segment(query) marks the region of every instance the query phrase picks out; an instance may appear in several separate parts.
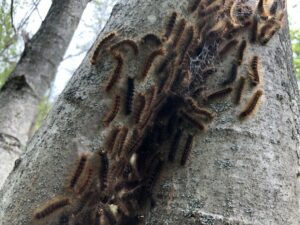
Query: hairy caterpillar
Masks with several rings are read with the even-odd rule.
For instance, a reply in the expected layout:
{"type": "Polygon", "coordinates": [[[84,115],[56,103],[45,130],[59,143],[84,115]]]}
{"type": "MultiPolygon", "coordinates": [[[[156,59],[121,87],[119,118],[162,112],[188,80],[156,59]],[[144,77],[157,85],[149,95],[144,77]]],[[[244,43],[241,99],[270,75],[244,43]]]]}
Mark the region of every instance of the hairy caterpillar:
{"type": "Polygon", "coordinates": [[[132,112],[132,104],[135,87],[134,84],[134,79],[129,77],[128,76],[127,83],[127,92],[126,99],[125,110],[125,114],[128,115],[132,112]]]}
{"type": "Polygon", "coordinates": [[[146,78],[151,67],[151,66],[156,58],[161,55],[164,55],[164,53],[163,49],[157,49],[159,50],[155,50],[150,54],[145,63],[145,65],[141,75],[141,78],[144,79],[146,78]]]}
{"type": "Polygon", "coordinates": [[[182,62],[184,58],[187,51],[191,45],[193,41],[194,32],[194,28],[193,26],[189,26],[187,29],[187,30],[184,34],[183,40],[180,44],[180,54],[179,54],[181,59],[180,63],[182,62]]]}
{"type": "Polygon", "coordinates": [[[133,109],[133,117],[136,124],[138,124],[140,121],[142,113],[143,112],[146,105],[146,99],[144,95],[140,93],[139,93],[135,96],[134,100],[133,109]]]}
{"type": "Polygon", "coordinates": [[[109,134],[109,135],[106,140],[107,140],[106,143],[106,151],[110,154],[111,154],[114,148],[115,142],[116,144],[117,137],[120,131],[120,127],[113,127],[109,134]]]}
{"type": "Polygon", "coordinates": [[[147,193],[148,194],[150,194],[153,188],[153,186],[158,178],[163,166],[163,161],[161,159],[157,159],[155,163],[152,163],[154,164],[149,167],[152,167],[148,170],[148,174],[149,174],[145,185],[147,193]]]}
{"type": "Polygon", "coordinates": [[[156,71],[158,74],[162,73],[172,60],[177,56],[177,52],[175,51],[171,51],[170,53],[166,55],[166,56],[162,61],[158,67],[156,71]]]}
{"type": "Polygon", "coordinates": [[[275,22],[273,26],[271,21],[270,23],[268,23],[264,26],[261,28],[260,37],[260,43],[263,45],[267,44],[268,42],[273,36],[280,28],[281,27],[279,23],[275,22]]]}
{"type": "Polygon", "coordinates": [[[106,86],[105,91],[108,92],[110,91],[113,86],[119,79],[122,71],[123,63],[123,59],[121,55],[117,53],[116,54],[115,52],[114,57],[117,62],[117,65],[113,73],[106,86]]]}
{"type": "Polygon", "coordinates": [[[253,95],[250,100],[245,107],[243,111],[239,114],[239,118],[242,119],[250,115],[254,112],[256,107],[258,104],[259,100],[263,94],[263,91],[261,90],[257,90],[253,95]]]}
{"type": "Polygon", "coordinates": [[[180,164],[183,166],[185,165],[191,150],[193,146],[193,142],[194,136],[189,134],[187,139],[186,142],[183,153],[182,154],[181,160],[180,164]]]}
{"type": "Polygon", "coordinates": [[[172,47],[175,48],[176,48],[177,45],[179,41],[180,40],[186,25],[186,20],[183,18],[179,20],[177,27],[176,32],[173,39],[172,47]]]}
{"type": "Polygon", "coordinates": [[[86,165],[88,158],[89,157],[85,154],[82,154],[80,157],[78,165],[76,170],[75,171],[75,172],[70,182],[69,188],[74,188],[77,183],[79,178],[83,171],[86,165]]]}
{"type": "Polygon", "coordinates": [[[101,220],[100,224],[103,224],[112,225],[116,224],[116,219],[110,208],[106,207],[103,205],[104,206],[99,209],[100,217],[100,222],[101,220]]]}
{"type": "Polygon", "coordinates": [[[238,65],[241,65],[243,60],[245,50],[247,46],[247,44],[246,40],[243,40],[239,46],[237,56],[237,61],[238,65]]]}
{"type": "Polygon", "coordinates": [[[99,152],[100,159],[99,174],[99,178],[100,186],[101,190],[104,190],[106,188],[107,184],[107,178],[109,166],[109,162],[107,156],[107,154],[103,152],[99,152]]]}
{"type": "Polygon", "coordinates": [[[193,0],[193,1],[188,8],[188,10],[191,14],[192,13],[195,11],[196,11],[196,10],[200,4],[201,2],[201,0],[193,0]]]}
{"type": "Polygon", "coordinates": [[[196,99],[195,101],[192,97],[188,97],[185,99],[186,101],[195,113],[203,115],[209,119],[213,119],[214,117],[213,113],[206,109],[200,107],[196,101],[196,99]]]}
{"type": "Polygon", "coordinates": [[[62,198],[64,199],[57,200],[52,203],[51,203],[47,206],[34,214],[34,217],[37,219],[41,219],[45,217],[62,208],[70,204],[70,202],[69,198],[62,198]]]}
{"type": "Polygon", "coordinates": [[[259,62],[259,57],[257,56],[253,56],[252,60],[251,61],[251,65],[250,63],[251,70],[250,77],[253,85],[256,85],[260,83],[260,78],[258,66],[259,62]]]}
{"type": "Polygon", "coordinates": [[[109,34],[105,37],[100,42],[96,47],[93,54],[92,55],[91,59],[90,60],[90,61],[92,65],[96,64],[97,60],[98,57],[102,47],[106,44],[116,36],[116,34],[117,33],[113,32],[109,34]]]}
{"type": "Polygon", "coordinates": [[[183,111],[181,111],[181,115],[189,122],[199,129],[199,130],[204,131],[202,130],[206,130],[206,126],[200,121],[193,117],[187,113],[183,111]]]}
{"type": "Polygon", "coordinates": [[[135,55],[138,55],[139,50],[137,45],[135,41],[128,39],[124,39],[126,40],[123,40],[117,43],[110,47],[110,50],[113,51],[119,48],[120,48],[125,45],[126,47],[126,45],[131,47],[135,55]]]}
{"type": "Polygon", "coordinates": [[[115,144],[112,156],[113,159],[115,156],[119,156],[121,155],[121,151],[124,147],[124,145],[126,138],[128,134],[128,128],[126,127],[122,127],[121,130],[118,135],[117,139],[117,143],[115,144]]]}
{"type": "Polygon", "coordinates": [[[111,110],[106,114],[104,118],[106,118],[102,121],[104,122],[104,126],[106,126],[107,127],[112,121],[116,116],[120,108],[121,97],[118,95],[116,95],[114,100],[114,104],[111,110]]]}
{"type": "Polygon", "coordinates": [[[230,73],[230,74],[228,78],[229,79],[227,79],[221,84],[224,86],[225,86],[234,82],[236,79],[238,72],[238,65],[234,62],[233,61],[231,66],[230,73]]]}
{"type": "Polygon", "coordinates": [[[224,56],[226,54],[234,47],[238,44],[238,41],[235,39],[234,39],[230,41],[220,50],[219,54],[220,56],[224,56]]]}
{"type": "Polygon", "coordinates": [[[256,15],[253,17],[253,21],[251,30],[251,34],[250,39],[251,43],[255,43],[257,39],[257,35],[258,23],[258,19],[256,15]]]}
{"type": "Polygon", "coordinates": [[[173,30],[176,22],[177,14],[176,12],[173,12],[168,22],[166,27],[166,31],[164,37],[164,41],[167,41],[173,30]]]}
{"type": "Polygon", "coordinates": [[[234,101],[234,103],[238,105],[240,103],[242,95],[245,85],[245,79],[244,77],[240,77],[240,78],[237,85],[236,91],[236,95],[234,101]]]}
{"type": "Polygon", "coordinates": [[[274,0],[269,10],[270,15],[275,15],[277,13],[278,5],[278,1],[276,0],[274,0]]]}
{"type": "Polygon", "coordinates": [[[205,96],[204,97],[206,101],[213,100],[217,98],[219,98],[227,95],[231,93],[233,89],[232,87],[226,87],[228,88],[221,89],[209,94],[208,94],[205,96]]]}
{"type": "Polygon", "coordinates": [[[145,44],[152,43],[156,46],[161,46],[162,43],[160,38],[155,34],[149,33],[142,37],[142,43],[145,44]]]}
{"type": "Polygon", "coordinates": [[[80,199],[80,201],[76,206],[74,210],[73,209],[72,214],[77,215],[84,207],[93,196],[93,192],[92,191],[88,191],[87,193],[83,195],[80,199]]]}
{"type": "Polygon", "coordinates": [[[173,162],[175,158],[179,143],[180,143],[180,140],[183,132],[182,129],[177,129],[177,131],[172,141],[170,148],[168,157],[169,161],[173,162]]]}
{"type": "Polygon", "coordinates": [[[80,188],[78,190],[78,194],[81,195],[88,187],[92,181],[93,170],[92,169],[88,169],[88,171],[84,182],[80,188]]]}
{"type": "Polygon", "coordinates": [[[214,5],[212,6],[207,8],[203,11],[200,12],[200,16],[202,17],[206,17],[220,10],[221,9],[221,5],[216,5],[214,6],[214,5]]]}

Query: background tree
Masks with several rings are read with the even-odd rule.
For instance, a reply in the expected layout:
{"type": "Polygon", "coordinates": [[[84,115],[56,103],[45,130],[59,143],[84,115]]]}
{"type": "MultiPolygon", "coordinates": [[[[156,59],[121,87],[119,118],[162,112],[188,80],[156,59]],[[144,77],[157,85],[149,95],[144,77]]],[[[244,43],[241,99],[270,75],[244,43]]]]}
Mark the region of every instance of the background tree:
{"type": "MultiPolygon", "coordinates": [[[[292,66],[292,56],[288,36],[287,22],[284,18],[283,28],[263,47],[257,42],[249,45],[245,53],[236,63],[242,63],[246,77],[253,56],[259,54],[264,83],[254,77],[246,78],[258,86],[256,89],[249,85],[244,93],[241,105],[235,106],[229,97],[206,105],[216,114],[207,132],[200,132],[184,120],[184,135],[189,141],[190,135],[195,134],[195,141],[187,164],[180,166],[178,155],[174,163],[166,163],[152,196],[158,196],[156,207],[145,217],[149,224],[167,223],[178,224],[298,224],[298,195],[296,175],[298,166],[297,152],[299,143],[298,102],[299,98],[292,66]],[[265,100],[262,104],[257,115],[241,121],[236,118],[241,113],[243,106],[249,102],[253,93],[259,93],[263,87],[265,100]]],[[[49,114],[44,124],[29,143],[25,153],[6,183],[1,193],[1,212],[0,219],[5,224],[31,224],[33,211],[36,219],[43,217],[44,204],[51,204],[53,196],[64,196],[56,199],[67,198],[72,202],[64,201],[71,205],[62,211],[67,214],[75,205],[84,202],[79,188],[69,183],[68,176],[72,176],[76,168],[77,150],[71,143],[81,143],[80,149],[97,152],[90,157],[95,160],[105,155],[105,139],[115,123],[125,134],[127,124],[131,130],[130,119],[120,113],[110,125],[110,119],[118,108],[119,101],[115,94],[127,90],[128,75],[140,74],[153,78],[164,59],[172,63],[172,54],[160,58],[152,70],[146,70],[149,61],[144,62],[155,44],[160,45],[159,41],[150,35],[143,38],[148,32],[168,39],[168,32],[164,36],[167,21],[172,13],[176,10],[178,18],[171,41],[162,43],[167,54],[171,49],[167,46],[181,40],[177,34],[184,23],[183,18],[190,16],[187,9],[194,1],[188,3],[180,1],[139,1],[133,0],[117,4],[108,23],[98,41],[111,31],[117,32],[116,42],[129,38],[142,45],[148,42],[150,36],[151,48],[139,48],[139,56],[134,62],[135,48],[125,49],[112,54],[109,48],[100,49],[100,57],[92,66],[90,59],[94,51],[87,56],[49,114]],[[122,61],[131,72],[122,71],[120,84],[110,92],[111,75],[118,74],[122,61]],[[112,108],[114,98],[117,106],[112,108]]],[[[227,70],[236,66],[230,59],[233,53],[218,64],[213,64],[219,71],[203,86],[208,100],[214,97],[207,92],[215,89],[221,83],[233,82],[235,77],[230,80],[224,78],[227,70]]],[[[199,51],[198,60],[201,75],[205,74],[200,64],[207,60],[211,63],[220,58],[200,58],[204,56],[214,56],[216,36],[225,30],[203,29],[200,35],[209,35],[214,41],[199,48],[191,48],[199,51]]],[[[177,136],[173,136],[158,146],[152,140],[142,139],[143,146],[164,153],[170,149],[171,140],[177,136]]],[[[118,202],[114,202],[106,209],[105,197],[94,215],[108,219],[108,211],[116,212],[114,206],[120,206],[118,202]]],[[[150,117],[142,118],[154,123],[150,127],[159,128],[165,122],[165,114],[153,119],[150,112],[150,117]]],[[[157,86],[140,86],[141,82],[137,81],[136,93],[142,97],[145,90],[147,96],[157,86]]],[[[61,211],[57,211],[42,221],[47,224],[57,224],[61,211]]],[[[163,77],[158,76],[157,81],[163,85],[161,94],[155,101],[163,96],[172,79],[165,83],[163,77]]],[[[194,120],[183,112],[188,120],[202,129],[201,123],[194,120]]],[[[87,173],[90,167],[96,174],[94,162],[88,161],[87,173]]],[[[182,84],[188,84],[190,73],[186,73],[182,84]]],[[[176,99],[173,106],[167,105],[167,110],[177,110],[176,99]]],[[[118,159],[109,155],[109,163],[117,163],[118,159]]],[[[104,170],[105,160],[95,164],[104,170]]],[[[196,66],[193,61],[191,69],[194,79],[196,66]]],[[[205,17],[208,12],[205,7],[199,14],[205,17]]],[[[245,20],[234,13],[233,17],[240,22],[245,20]]],[[[164,103],[163,98],[154,105],[157,107],[164,103]]],[[[187,99],[179,94],[179,99],[192,103],[187,99]]],[[[130,163],[134,165],[135,157],[130,157],[130,163]]],[[[79,184],[84,184],[85,176],[79,180],[79,184]]],[[[254,9],[254,1],[249,1],[250,6],[254,9]]],[[[264,15],[260,10],[260,23],[264,15]]],[[[152,138],[155,132],[150,132],[148,137],[152,138]]],[[[91,187],[99,182],[92,180],[91,187]]],[[[241,36],[235,36],[243,44],[241,36]]],[[[156,51],[157,56],[165,51],[156,51]]],[[[187,145],[180,142],[179,146],[183,147],[187,145]]],[[[211,39],[203,38],[204,43],[211,39]]],[[[205,115],[212,115],[207,110],[205,115]]],[[[104,176],[100,176],[100,185],[102,180],[104,176]]],[[[259,39],[263,44],[265,39],[259,39]]],[[[218,17],[214,15],[212,21],[218,17]]],[[[150,180],[156,177],[151,175],[150,180]]],[[[194,80],[194,84],[200,81],[194,80]]]]}

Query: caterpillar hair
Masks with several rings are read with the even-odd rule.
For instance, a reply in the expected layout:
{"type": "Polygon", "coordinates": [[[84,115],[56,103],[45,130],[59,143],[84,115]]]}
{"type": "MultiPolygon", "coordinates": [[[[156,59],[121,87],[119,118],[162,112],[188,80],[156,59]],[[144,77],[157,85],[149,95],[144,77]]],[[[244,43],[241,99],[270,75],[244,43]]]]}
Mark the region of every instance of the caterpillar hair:
{"type": "Polygon", "coordinates": [[[96,47],[94,51],[90,60],[91,64],[94,65],[96,64],[97,60],[98,57],[101,50],[104,45],[105,45],[110,41],[117,35],[115,34],[117,33],[113,32],[109,34],[100,41],[100,42],[96,47]]]}
{"type": "Polygon", "coordinates": [[[103,152],[99,152],[100,159],[99,174],[99,181],[101,190],[105,190],[107,186],[107,179],[109,166],[109,162],[107,156],[107,154],[103,152]]]}
{"type": "Polygon", "coordinates": [[[156,47],[157,45],[157,47],[162,45],[162,42],[160,38],[155,34],[149,33],[142,37],[142,43],[144,44],[153,43],[156,47]]]}
{"type": "Polygon", "coordinates": [[[259,0],[258,3],[257,7],[257,11],[260,16],[262,19],[266,19],[266,15],[264,7],[265,3],[263,2],[266,0],[259,0]]]}
{"type": "Polygon", "coordinates": [[[202,17],[206,17],[213,14],[214,13],[220,10],[221,9],[221,5],[214,5],[212,6],[207,8],[203,11],[200,12],[200,16],[202,17]]]}
{"type": "Polygon", "coordinates": [[[146,105],[146,99],[144,95],[140,93],[138,93],[135,97],[133,103],[133,117],[136,124],[138,124],[140,121],[142,113],[143,112],[146,105]]]}
{"type": "Polygon", "coordinates": [[[152,85],[149,89],[146,94],[147,95],[146,106],[147,109],[151,109],[150,108],[154,103],[156,101],[157,93],[157,89],[155,85],[152,85]]]}
{"type": "Polygon", "coordinates": [[[239,46],[237,56],[237,61],[238,65],[241,65],[243,60],[245,50],[247,46],[247,44],[246,40],[243,40],[239,46]]]}
{"type": "Polygon", "coordinates": [[[144,79],[146,78],[151,67],[151,66],[156,58],[161,55],[164,55],[164,53],[163,49],[160,48],[160,49],[155,50],[150,54],[145,63],[145,65],[141,75],[141,78],[144,79]]]}
{"type": "Polygon", "coordinates": [[[222,47],[219,53],[219,54],[221,57],[225,55],[233,48],[238,44],[238,41],[235,39],[234,39],[230,41],[223,47],[222,47]]]}
{"type": "Polygon", "coordinates": [[[120,132],[119,133],[117,138],[117,142],[114,149],[112,157],[119,156],[121,155],[121,152],[124,147],[124,146],[126,139],[126,138],[128,134],[128,128],[126,127],[122,127],[120,132]]]}
{"type": "Polygon", "coordinates": [[[238,72],[238,66],[235,61],[233,62],[232,63],[229,76],[226,80],[222,82],[222,85],[225,86],[234,82],[236,79],[238,72]]]}
{"type": "Polygon", "coordinates": [[[258,19],[256,15],[254,16],[253,17],[253,21],[251,30],[251,34],[250,39],[251,43],[255,43],[257,39],[257,35],[258,23],[258,19]]]}
{"type": "Polygon", "coordinates": [[[166,79],[162,80],[161,86],[159,90],[159,93],[163,93],[161,92],[167,93],[169,92],[176,79],[175,74],[176,76],[176,71],[174,71],[174,61],[170,66],[169,70],[168,71],[168,75],[167,73],[166,79]]]}
{"type": "Polygon", "coordinates": [[[271,6],[269,11],[270,15],[274,15],[272,16],[276,15],[278,7],[278,1],[276,0],[274,0],[271,6]]]}
{"type": "Polygon", "coordinates": [[[57,200],[47,206],[34,214],[35,219],[40,219],[44,218],[49,215],[62,208],[70,204],[70,200],[68,198],[64,198],[64,199],[57,200]]]}
{"type": "Polygon", "coordinates": [[[186,142],[182,155],[180,163],[182,167],[183,166],[185,165],[190,153],[193,146],[193,142],[194,136],[189,134],[187,139],[186,142]]]}
{"type": "Polygon", "coordinates": [[[200,131],[206,130],[206,126],[200,121],[187,113],[183,111],[181,111],[181,114],[184,118],[185,119],[196,127],[200,130],[202,130],[200,131]]]}
{"type": "Polygon", "coordinates": [[[91,191],[89,191],[81,197],[79,202],[75,207],[75,208],[72,212],[72,214],[76,215],[83,210],[84,207],[93,196],[93,192],[91,191]]]}
{"type": "Polygon", "coordinates": [[[63,214],[62,214],[59,219],[59,225],[69,225],[69,215],[63,214]]]}
{"type": "Polygon", "coordinates": [[[228,88],[221,89],[209,94],[205,96],[205,100],[208,101],[223,97],[231,93],[233,89],[232,87],[226,87],[228,88]]]}
{"type": "Polygon", "coordinates": [[[234,102],[236,105],[240,104],[241,99],[242,95],[245,85],[245,79],[244,77],[240,77],[237,85],[236,91],[236,95],[234,101],[234,102]]]}
{"type": "Polygon", "coordinates": [[[112,108],[105,116],[103,122],[104,122],[104,126],[107,127],[113,120],[116,116],[120,108],[121,97],[118,95],[116,95],[114,100],[114,104],[112,108]]]}
{"type": "Polygon", "coordinates": [[[263,45],[267,44],[269,41],[280,28],[280,25],[279,24],[274,26],[266,32],[267,33],[263,35],[263,33],[261,33],[260,38],[260,43],[263,45]]]}
{"type": "Polygon", "coordinates": [[[106,139],[106,152],[109,154],[111,154],[114,148],[115,142],[116,144],[117,137],[121,129],[119,128],[121,127],[113,127],[108,136],[106,139]]]}
{"type": "Polygon", "coordinates": [[[112,51],[116,51],[114,50],[121,48],[122,46],[126,46],[126,45],[132,48],[133,51],[136,56],[138,55],[139,50],[137,45],[136,42],[130,39],[127,39],[123,40],[117,43],[110,47],[111,52],[112,51]]]}
{"type": "Polygon", "coordinates": [[[175,51],[171,51],[170,53],[165,56],[165,57],[159,65],[156,71],[158,74],[162,73],[174,58],[176,58],[177,54],[177,52],[175,51]]]}
{"type": "Polygon", "coordinates": [[[83,171],[86,165],[88,158],[89,157],[85,154],[82,154],[80,157],[77,168],[75,171],[75,172],[70,182],[69,188],[74,188],[77,183],[79,178],[83,171]]]}
{"type": "Polygon", "coordinates": [[[132,104],[134,92],[135,91],[134,80],[133,78],[128,77],[127,82],[127,92],[126,99],[125,110],[125,114],[128,115],[132,112],[132,104]]]}
{"type": "Polygon", "coordinates": [[[169,20],[166,27],[166,31],[164,37],[164,41],[167,41],[171,34],[174,28],[176,22],[177,14],[176,12],[173,12],[170,18],[169,19],[169,20]]]}
{"type": "Polygon", "coordinates": [[[201,0],[193,0],[188,8],[188,10],[191,14],[192,13],[197,9],[201,2],[201,0]]]}
{"type": "Polygon", "coordinates": [[[186,20],[183,18],[181,18],[178,23],[176,30],[176,34],[175,32],[172,45],[173,46],[171,47],[175,49],[179,41],[180,40],[186,25],[186,20]]]}
{"type": "Polygon", "coordinates": [[[252,60],[251,61],[251,66],[250,64],[251,70],[250,77],[253,85],[256,85],[260,83],[260,78],[258,66],[259,62],[259,57],[257,56],[253,56],[252,60]]]}
{"type": "Polygon", "coordinates": [[[250,100],[251,101],[247,102],[245,107],[243,111],[239,114],[239,118],[242,119],[246,118],[247,117],[252,114],[255,110],[258,104],[259,100],[263,94],[263,91],[261,90],[257,90],[253,95],[250,100]]]}
{"type": "Polygon", "coordinates": [[[253,11],[251,7],[247,5],[243,5],[238,3],[235,5],[236,6],[231,8],[231,18],[236,18],[239,23],[244,24],[248,22],[251,17],[253,13],[253,11]]]}
{"type": "Polygon", "coordinates": [[[200,107],[196,101],[196,100],[191,97],[188,97],[185,99],[188,104],[195,113],[203,115],[207,118],[211,120],[212,119],[214,118],[214,114],[210,111],[206,109],[200,107]]]}
{"type": "Polygon", "coordinates": [[[117,62],[117,64],[116,68],[115,68],[113,73],[106,86],[105,91],[108,92],[110,91],[113,86],[119,79],[121,75],[122,71],[123,63],[123,59],[121,55],[117,53],[116,54],[115,52],[114,57],[117,62]]]}
{"type": "Polygon", "coordinates": [[[80,195],[88,188],[92,181],[93,170],[92,169],[88,169],[88,171],[84,182],[78,190],[78,194],[80,195]]]}
{"type": "Polygon", "coordinates": [[[181,42],[179,46],[180,46],[180,57],[181,59],[179,63],[181,64],[183,60],[185,57],[187,51],[190,47],[193,41],[194,33],[194,28],[193,26],[189,26],[184,33],[183,41],[181,42]]]}
{"type": "Polygon", "coordinates": [[[168,156],[168,160],[172,162],[173,162],[176,156],[176,153],[182,136],[183,131],[181,130],[183,129],[177,129],[176,133],[171,143],[171,144],[168,156]]]}

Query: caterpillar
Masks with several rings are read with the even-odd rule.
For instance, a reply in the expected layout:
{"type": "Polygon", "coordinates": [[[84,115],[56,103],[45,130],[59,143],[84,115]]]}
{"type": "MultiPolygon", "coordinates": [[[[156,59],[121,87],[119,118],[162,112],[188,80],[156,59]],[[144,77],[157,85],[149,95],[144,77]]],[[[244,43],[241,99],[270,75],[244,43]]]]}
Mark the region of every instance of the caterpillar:
{"type": "Polygon", "coordinates": [[[117,33],[113,32],[109,34],[105,37],[100,42],[96,47],[94,51],[90,60],[91,64],[94,65],[96,64],[97,60],[98,57],[102,47],[110,41],[117,35],[115,34],[117,33]]]}
{"type": "Polygon", "coordinates": [[[100,220],[103,219],[102,217],[103,215],[105,219],[99,223],[102,224],[112,225],[116,224],[116,219],[110,208],[103,206],[103,207],[99,209],[99,212],[101,216],[100,215],[100,220]],[[107,222],[104,222],[105,220],[107,222]]]}
{"type": "Polygon", "coordinates": [[[77,215],[84,207],[93,196],[93,192],[92,191],[88,191],[87,193],[82,196],[84,197],[81,197],[79,203],[77,204],[75,208],[72,212],[72,214],[77,215]]]}
{"type": "Polygon", "coordinates": [[[168,156],[168,160],[172,162],[174,161],[180,140],[183,132],[182,129],[177,129],[177,131],[172,141],[169,152],[168,156]]]}
{"type": "Polygon", "coordinates": [[[206,17],[220,10],[221,9],[221,5],[216,5],[214,6],[213,6],[206,8],[206,10],[200,12],[200,16],[202,17],[206,17]]]}
{"type": "Polygon", "coordinates": [[[193,146],[193,142],[194,136],[190,134],[189,134],[187,139],[186,142],[182,155],[180,163],[182,167],[183,166],[185,165],[190,153],[193,146]]]}
{"type": "Polygon", "coordinates": [[[238,65],[234,62],[232,62],[232,63],[229,76],[226,80],[222,82],[222,85],[225,86],[234,82],[236,79],[238,72],[238,65]]]}
{"type": "Polygon", "coordinates": [[[253,95],[250,100],[246,105],[243,111],[239,114],[239,118],[242,119],[249,116],[250,115],[254,112],[258,104],[259,100],[263,94],[263,91],[261,90],[257,90],[253,95]]]}
{"type": "Polygon", "coordinates": [[[142,44],[152,43],[156,46],[161,46],[162,44],[162,42],[160,38],[155,34],[149,33],[142,37],[142,44]]]}
{"type": "Polygon", "coordinates": [[[257,34],[258,24],[258,20],[257,16],[254,16],[253,19],[251,33],[250,39],[251,43],[255,43],[257,39],[257,34]]]}
{"type": "Polygon", "coordinates": [[[239,46],[237,56],[237,64],[240,65],[242,64],[243,59],[245,50],[247,46],[247,44],[246,40],[243,40],[239,46]]]}
{"type": "Polygon", "coordinates": [[[107,178],[109,166],[109,162],[107,156],[108,155],[104,152],[99,152],[100,161],[99,172],[99,178],[100,186],[101,190],[104,190],[106,188],[107,184],[107,178]]]}
{"type": "Polygon", "coordinates": [[[187,113],[183,111],[181,111],[181,115],[189,122],[199,129],[199,130],[204,131],[202,130],[206,130],[206,126],[200,121],[193,117],[187,113]]]}
{"type": "Polygon", "coordinates": [[[156,58],[157,57],[161,55],[164,55],[164,53],[163,49],[159,48],[161,49],[155,50],[150,54],[145,63],[145,65],[141,75],[141,78],[144,79],[146,78],[151,67],[151,66],[156,58]]]}
{"type": "Polygon", "coordinates": [[[192,26],[190,26],[186,29],[188,30],[184,33],[184,36],[183,40],[180,44],[180,55],[179,53],[181,60],[179,63],[180,65],[185,57],[185,55],[187,51],[191,45],[193,41],[194,33],[194,27],[192,26]]]}
{"type": "Polygon", "coordinates": [[[70,182],[69,188],[74,188],[77,183],[79,178],[83,171],[86,165],[88,158],[89,157],[85,154],[82,154],[80,157],[78,165],[76,170],[75,171],[75,172],[70,182]]]}
{"type": "Polygon", "coordinates": [[[108,92],[110,91],[113,86],[119,79],[122,71],[123,63],[123,59],[121,55],[117,53],[114,53],[114,57],[117,62],[117,64],[116,68],[115,68],[113,73],[106,86],[105,91],[108,92]]]}
{"type": "Polygon", "coordinates": [[[257,11],[260,15],[261,19],[266,20],[264,19],[268,19],[267,18],[265,11],[264,6],[265,5],[264,0],[259,0],[257,7],[257,11]]]}
{"type": "Polygon", "coordinates": [[[251,17],[251,16],[253,13],[253,11],[251,7],[247,5],[238,4],[237,2],[236,7],[232,7],[231,12],[231,18],[233,18],[233,17],[237,19],[237,21],[243,25],[248,22],[251,17]]]}
{"type": "Polygon", "coordinates": [[[270,15],[275,15],[277,13],[278,5],[278,1],[276,0],[274,0],[269,10],[270,15]]]}
{"type": "Polygon", "coordinates": [[[69,215],[63,214],[62,214],[59,219],[59,225],[69,225],[69,215]]]}
{"type": "Polygon", "coordinates": [[[34,216],[36,219],[40,219],[44,218],[49,215],[58,210],[70,204],[70,202],[69,198],[62,198],[64,199],[57,200],[47,206],[41,210],[35,213],[34,216]]]}
{"type": "Polygon", "coordinates": [[[169,20],[166,27],[166,31],[164,37],[164,39],[162,40],[167,41],[171,34],[174,28],[176,21],[177,17],[177,13],[175,12],[173,12],[170,18],[169,19],[169,20]]]}
{"type": "Polygon", "coordinates": [[[196,101],[191,97],[187,97],[185,100],[195,113],[204,115],[206,117],[209,119],[213,119],[214,117],[213,113],[206,109],[199,107],[196,101]]]}
{"type": "Polygon", "coordinates": [[[205,96],[204,95],[205,101],[214,100],[214,99],[222,97],[231,93],[233,89],[232,87],[226,87],[228,88],[221,89],[209,94],[205,96]]]}
{"type": "Polygon", "coordinates": [[[230,41],[223,47],[222,47],[219,53],[219,54],[221,57],[225,55],[234,47],[238,44],[238,41],[235,39],[234,39],[230,41]]]}
{"type": "Polygon", "coordinates": [[[196,10],[200,4],[201,2],[201,0],[194,0],[190,5],[188,8],[188,10],[191,14],[192,13],[195,11],[196,11],[196,10]]]}
{"type": "Polygon", "coordinates": [[[186,20],[183,18],[179,20],[177,27],[176,32],[173,39],[172,48],[174,48],[175,49],[179,41],[180,40],[186,25],[186,20]]]}
{"type": "Polygon", "coordinates": [[[78,190],[78,194],[80,195],[85,191],[92,181],[93,170],[90,168],[90,170],[89,168],[84,182],[80,188],[78,190]]]}
{"type": "Polygon", "coordinates": [[[139,93],[135,96],[134,100],[133,109],[133,117],[136,124],[138,124],[140,121],[142,113],[143,112],[146,105],[146,99],[144,95],[140,93],[139,93]]]}
{"type": "Polygon", "coordinates": [[[253,56],[252,60],[251,61],[250,68],[251,66],[251,72],[250,77],[253,85],[256,85],[260,83],[260,78],[258,66],[259,62],[259,57],[257,56],[253,56]]]}
{"type": "Polygon", "coordinates": [[[124,148],[124,144],[128,133],[128,128],[126,127],[122,127],[120,132],[119,133],[117,138],[117,142],[113,151],[112,158],[114,158],[116,156],[120,156],[121,154],[122,149],[124,148]]]}
{"type": "Polygon", "coordinates": [[[106,151],[109,153],[107,154],[111,154],[114,148],[114,146],[116,142],[117,137],[120,131],[120,127],[113,127],[109,134],[109,135],[106,140],[107,140],[106,143],[106,151]]]}
{"type": "Polygon", "coordinates": [[[157,68],[156,72],[159,74],[163,72],[173,59],[176,58],[177,54],[177,52],[175,51],[171,51],[170,53],[166,55],[166,56],[162,61],[157,68]]]}
{"type": "Polygon", "coordinates": [[[125,115],[129,115],[132,111],[132,104],[135,87],[134,84],[134,79],[129,77],[128,76],[127,83],[127,93],[126,98],[125,111],[125,115]]]}
{"type": "Polygon", "coordinates": [[[111,52],[112,51],[116,51],[115,50],[120,48],[120,47],[124,46],[128,45],[127,46],[131,47],[136,57],[138,55],[139,51],[138,47],[135,41],[134,41],[130,39],[126,39],[124,40],[123,40],[117,43],[110,47],[111,52]]]}
{"type": "Polygon", "coordinates": [[[118,95],[115,96],[114,104],[111,110],[106,114],[104,118],[106,118],[102,121],[104,122],[104,126],[107,127],[110,123],[116,116],[120,108],[121,97],[118,95]]]}
{"type": "Polygon", "coordinates": [[[148,174],[149,174],[148,178],[147,178],[145,187],[148,195],[149,194],[150,194],[152,190],[155,183],[159,176],[163,166],[163,161],[161,159],[157,159],[155,164],[154,162],[154,164],[149,167],[151,167],[147,173],[148,174]]]}
{"type": "Polygon", "coordinates": [[[240,104],[241,99],[242,95],[245,85],[245,79],[243,76],[241,77],[240,78],[237,85],[236,91],[236,95],[234,101],[234,102],[236,105],[240,104]]]}
{"type": "Polygon", "coordinates": [[[260,35],[260,43],[263,45],[267,44],[269,41],[273,36],[280,28],[280,24],[275,24],[274,26],[268,29],[264,29],[268,26],[262,27],[260,35]]]}

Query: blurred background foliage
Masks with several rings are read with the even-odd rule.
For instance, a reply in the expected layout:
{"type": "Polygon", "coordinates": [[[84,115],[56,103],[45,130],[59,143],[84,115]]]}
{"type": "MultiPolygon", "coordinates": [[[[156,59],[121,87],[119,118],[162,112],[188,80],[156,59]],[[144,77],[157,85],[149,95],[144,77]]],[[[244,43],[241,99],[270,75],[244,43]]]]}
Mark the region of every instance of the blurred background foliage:
{"type": "Polygon", "coordinates": [[[300,29],[291,29],[290,31],[291,41],[292,45],[293,53],[294,64],[298,81],[299,84],[300,76],[300,29]]]}

